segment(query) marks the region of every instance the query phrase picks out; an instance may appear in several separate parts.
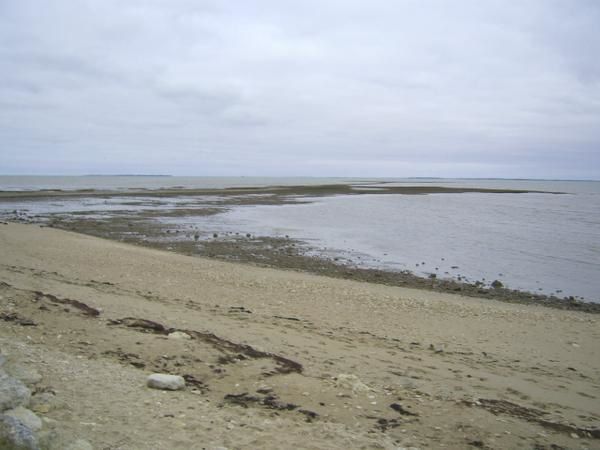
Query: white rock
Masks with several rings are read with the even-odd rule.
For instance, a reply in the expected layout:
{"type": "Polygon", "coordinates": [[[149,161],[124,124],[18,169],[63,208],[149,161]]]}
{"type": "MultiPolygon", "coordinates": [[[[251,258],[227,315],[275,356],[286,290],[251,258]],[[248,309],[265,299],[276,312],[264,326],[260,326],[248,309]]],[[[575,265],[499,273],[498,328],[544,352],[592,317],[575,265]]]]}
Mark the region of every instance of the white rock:
{"type": "Polygon", "coordinates": [[[155,373],[150,375],[147,379],[147,386],[151,388],[166,390],[180,390],[185,388],[185,381],[182,377],[177,375],[163,374],[155,373]]]}
{"type": "Polygon", "coordinates": [[[178,340],[190,340],[191,338],[191,336],[184,332],[176,331],[169,334],[168,333],[168,338],[178,340]]]}
{"type": "Polygon", "coordinates": [[[31,430],[35,432],[40,430],[42,427],[42,420],[34,413],[32,411],[21,406],[4,412],[5,415],[10,416],[20,421],[31,430]]]}
{"type": "Polygon", "coordinates": [[[339,374],[336,378],[336,386],[339,387],[352,390],[353,393],[370,392],[374,390],[368,386],[361,381],[357,376],[350,374],[339,374]]]}

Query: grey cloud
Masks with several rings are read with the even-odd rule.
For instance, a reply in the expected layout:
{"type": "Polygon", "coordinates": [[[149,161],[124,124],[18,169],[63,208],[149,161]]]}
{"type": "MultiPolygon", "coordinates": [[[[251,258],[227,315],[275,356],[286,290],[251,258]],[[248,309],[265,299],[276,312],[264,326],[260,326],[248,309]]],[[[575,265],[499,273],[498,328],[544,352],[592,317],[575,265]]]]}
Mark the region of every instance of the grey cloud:
{"type": "Polygon", "coordinates": [[[110,171],[210,174],[421,176],[531,176],[600,177],[600,58],[600,8],[596,1],[534,0],[519,2],[465,0],[454,2],[431,0],[422,2],[374,0],[368,3],[349,0],[286,2],[268,0],[223,2],[209,1],[110,0],[50,1],[0,2],[0,172],[84,173],[110,171]]]}

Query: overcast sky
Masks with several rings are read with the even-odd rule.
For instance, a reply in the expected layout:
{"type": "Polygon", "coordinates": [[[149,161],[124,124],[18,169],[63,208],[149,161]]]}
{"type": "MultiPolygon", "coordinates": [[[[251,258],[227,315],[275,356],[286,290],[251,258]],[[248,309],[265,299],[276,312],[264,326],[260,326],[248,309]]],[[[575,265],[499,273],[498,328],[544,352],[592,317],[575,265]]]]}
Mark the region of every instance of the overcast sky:
{"type": "Polygon", "coordinates": [[[190,0],[0,0],[0,174],[164,173],[180,175],[442,176],[570,178],[600,178],[600,0],[464,1],[379,0],[226,1],[190,0]]]}

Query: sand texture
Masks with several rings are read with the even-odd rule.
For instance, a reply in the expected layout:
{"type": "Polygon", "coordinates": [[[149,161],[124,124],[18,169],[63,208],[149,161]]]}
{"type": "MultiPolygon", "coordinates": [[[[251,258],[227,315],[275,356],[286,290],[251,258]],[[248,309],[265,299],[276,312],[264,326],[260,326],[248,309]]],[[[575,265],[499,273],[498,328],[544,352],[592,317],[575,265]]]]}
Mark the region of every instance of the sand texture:
{"type": "Polygon", "coordinates": [[[96,449],[280,449],[284,448],[325,449],[467,448],[512,449],[600,448],[600,331],[595,314],[353,281],[185,256],[33,225],[0,224],[0,352],[10,364],[37,370],[42,378],[33,384],[32,410],[44,420],[40,434],[43,444],[57,449],[79,438],[87,440],[96,449]],[[148,388],[145,381],[152,372],[184,376],[187,384],[185,390],[165,391],[148,388]]]}

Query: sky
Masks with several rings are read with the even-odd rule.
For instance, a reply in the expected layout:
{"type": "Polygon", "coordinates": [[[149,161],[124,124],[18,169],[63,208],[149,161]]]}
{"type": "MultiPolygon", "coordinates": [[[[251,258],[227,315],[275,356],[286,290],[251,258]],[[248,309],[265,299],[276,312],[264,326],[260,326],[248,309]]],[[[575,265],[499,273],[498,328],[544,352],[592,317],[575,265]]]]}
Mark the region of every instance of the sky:
{"type": "Polygon", "coordinates": [[[197,0],[0,0],[0,174],[110,174],[120,173],[225,176],[363,176],[398,177],[417,176],[600,179],[600,1],[592,0],[452,0],[302,0],[219,1],[197,0]]]}

